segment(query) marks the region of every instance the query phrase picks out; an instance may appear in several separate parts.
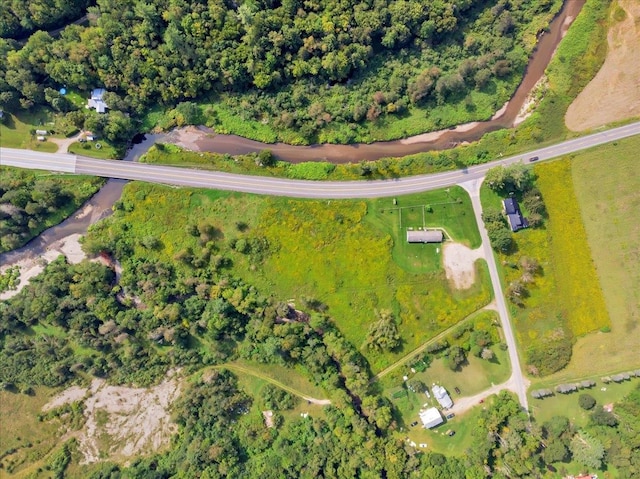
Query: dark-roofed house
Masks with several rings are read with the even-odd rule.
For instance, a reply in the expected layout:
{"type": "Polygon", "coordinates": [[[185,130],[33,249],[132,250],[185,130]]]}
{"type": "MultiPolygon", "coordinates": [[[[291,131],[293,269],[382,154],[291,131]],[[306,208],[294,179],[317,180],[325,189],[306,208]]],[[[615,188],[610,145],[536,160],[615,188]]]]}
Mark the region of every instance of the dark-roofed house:
{"type": "Polygon", "coordinates": [[[573,392],[577,390],[577,388],[575,384],[560,384],[555,388],[556,392],[563,394],[567,394],[573,392]]]}
{"type": "Polygon", "coordinates": [[[511,230],[514,232],[529,226],[528,221],[523,216],[521,212],[520,208],[516,199],[511,197],[503,200],[503,205],[511,230]]]}
{"type": "Polygon", "coordinates": [[[623,382],[625,379],[624,375],[622,374],[619,374],[611,376],[612,381],[616,382],[617,383],[623,382]]]}
{"type": "Polygon", "coordinates": [[[407,230],[407,243],[441,243],[443,240],[443,234],[441,230],[407,230]]]}
{"type": "Polygon", "coordinates": [[[590,388],[596,385],[595,381],[591,380],[585,380],[580,383],[580,387],[583,388],[590,388]]]}
{"type": "Polygon", "coordinates": [[[98,89],[94,89],[91,94],[87,107],[90,108],[94,108],[99,113],[104,113],[108,107],[104,101],[103,97],[106,92],[106,90],[102,88],[98,89]]]}

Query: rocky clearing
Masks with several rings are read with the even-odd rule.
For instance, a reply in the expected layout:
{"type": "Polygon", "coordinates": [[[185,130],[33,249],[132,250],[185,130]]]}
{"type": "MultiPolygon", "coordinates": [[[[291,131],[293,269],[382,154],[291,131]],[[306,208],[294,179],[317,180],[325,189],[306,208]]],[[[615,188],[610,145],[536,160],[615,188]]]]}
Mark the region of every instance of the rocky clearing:
{"type": "Polygon", "coordinates": [[[179,396],[182,384],[173,370],[162,383],[151,388],[137,388],[109,385],[103,380],[95,378],[89,388],[71,387],[52,399],[43,408],[43,412],[75,401],[84,401],[86,423],[77,435],[80,450],[84,457],[82,463],[87,464],[106,459],[125,461],[143,453],[157,450],[168,443],[171,435],[177,431],[177,426],[171,422],[169,411],[170,406],[179,396]]]}
{"type": "Polygon", "coordinates": [[[46,265],[61,255],[65,255],[70,263],[76,264],[82,261],[86,257],[79,242],[80,234],[73,234],[53,243],[47,250],[43,256],[34,258],[28,257],[11,264],[2,265],[0,268],[0,273],[4,273],[9,268],[16,265],[20,270],[19,283],[16,289],[7,291],[0,293],[0,300],[5,300],[14,296],[19,293],[21,289],[27,285],[31,279],[41,273],[46,265]]]}
{"type": "Polygon", "coordinates": [[[568,128],[573,131],[582,131],[599,127],[614,121],[640,116],[640,3],[636,0],[620,0],[619,5],[626,13],[626,18],[612,25],[608,34],[608,53],[602,68],[570,106],[566,114],[565,121],[568,128]]]}

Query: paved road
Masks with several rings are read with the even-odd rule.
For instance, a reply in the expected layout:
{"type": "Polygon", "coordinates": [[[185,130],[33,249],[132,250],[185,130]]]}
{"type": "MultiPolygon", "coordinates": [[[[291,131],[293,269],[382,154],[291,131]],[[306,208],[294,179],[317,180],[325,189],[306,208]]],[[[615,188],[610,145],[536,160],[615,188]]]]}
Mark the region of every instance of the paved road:
{"type": "Polygon", "coordinates": [[[511,365],[512,373],[510,378],[507,382],[516,393],[523,408],[528,411],[528,402],[526,393],[527,387],[527,383],[523,375],[518,354],[516,342],[504,296],[496,262],[482,217],[482,206],[480,200],[480,189],[483,179],[478,179],[460,184],[470,195],[475,216],[482,240],[482,247],[484,251],[484,257],[487,263],[494,291],[494,299],[502,326],[504,338],[507,345],[511,365]]]}
{"type": "Polygon", "coordinates": [[[631,136],[640,134],[640,122],[632,124],[567,141],[534,151],[457,171],[387,180],[337,182],[325,181],[320,182],[251,176],[173,167],[107,160],[96,160],[74,155],[33,152],[32,151],[0,148],[0,165],[68,172],[176,185],[228,190],[269,195],[328,199],[386,197],[436,189],[484,177],[488,169],[499,164],[504,165],[526,160],[537,155],[541,161],[631,136]]]}

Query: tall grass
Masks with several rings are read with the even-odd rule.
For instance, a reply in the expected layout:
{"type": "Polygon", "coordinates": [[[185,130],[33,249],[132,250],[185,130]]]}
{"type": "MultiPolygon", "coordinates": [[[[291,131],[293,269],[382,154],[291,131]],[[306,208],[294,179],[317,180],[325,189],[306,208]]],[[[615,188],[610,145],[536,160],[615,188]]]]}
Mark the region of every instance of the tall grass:
{"type": "Polygon", "coordinates": [[[579,336],[610,325],[606,306],[593,260],[585,228],[582,221],[580,208],[574,192],[570,161],[566,159],[535,167],[535,171],[538,176],[537,184],[545,198],[550,219],[547,225],[547,230],[551,251],[553,264],[557,278],[555,287],[558,303],[566,312],[568,324],[575,335],[579,336]]]}

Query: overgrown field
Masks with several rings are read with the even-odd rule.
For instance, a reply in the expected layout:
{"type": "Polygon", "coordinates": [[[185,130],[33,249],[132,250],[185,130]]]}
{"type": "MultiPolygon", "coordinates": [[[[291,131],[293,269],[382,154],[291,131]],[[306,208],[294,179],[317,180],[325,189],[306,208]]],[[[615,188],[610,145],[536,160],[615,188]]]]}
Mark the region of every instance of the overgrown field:
{"type": "Polygon", "coordinates": [[[478,234],[467,195],[459,188],[398,198],[395,206],[392,199],[373,201],[314,201],[260,197],[211,191],[185,190],[145,184],[129,184],[125,190],[121,207],[124,211],[111,221],[113,231],[128,229],[124,236],[133,239],[133,255],[171,261],[201,249],[197,237],[187,233],[190,225],[209,223],[217,254],[231,260],[230,270],[265,294],[271,294],[280,301],[294,300],[298,305],[311,299],[324,305],[347,339],[358,347],[362,345],[376,310],[390,310],[395,316],[402,344],[392,352],[363,351],[377,371],[418,346],[437,332],[453,324],[487,303],[491,297],[488,277],[483,268],[478,269],[479,279],[473,287],[464,291],[452,291],[448,285],[440,261],[439,245],[414,245],[412,264],[394,259],[408,252],[403,231],[399,231],[397,212],[384,212],[383,208],[393,209],[403,205],[433,205],[427,215],[429,226],[442,226],[457,240],[473,245],[478,244],[478,234]]]}
{"type": "MultiPolygon", "coordinates": [[[[525,355],[525,363],[538,365],[529,369],[532,374],[548,374],[566,365],[574,338],[602,328],[608,328],[610,323],[599,280],[593,263],[591,250],[580,214],[580,208],[573,190],[571,174],[571,164],[568,159],[535,166],[536,187],[540,190],[547,212],[543,227],[521,230],[513,235],[515,246],[509,254],[499,254],[505,286],[508,290],[514,284],[525,284],[525,290],[520,296],[522,306],[511,305],[519,342],[525,355]],[[523,261],[532,260],[539,265],[529,279],[523,280],[525,273],[523,261]]],[[[482,196],[484,205],[500,209],[501,198],[483,185],[482,196]]]]}
{"type": "Polygon", "coordinates": [[[568,159],[537,166],[534,171],[538,176],[537,184],[544,197],[548,199],[547,208],[550,219],[547,225],[547,235],[551,252],[551,266],[557,279],[555,287],[556,296],[566,313],[568,324],[575,337],[609,326],[609,320],[599,279],[595,270],[591,248],[582,219],[580,207],[574,192],[572,177],[572,169],[576,167],[571,164],[568,159]]]}
{"type": "Polygon", "coordinates": [[[574,348],[574,359],[564,375],[581,376],[597,370],[603,374],[640,366],[640,329],[640,228],[635,217],[640,208],[640,178],[637,173],[637,153],[640,148],[640,138],[634,137],[573,155],[571,174],[593,259],[600,281],[611,323],[611,331],[587,336],[578,340],[574,348]]]}

